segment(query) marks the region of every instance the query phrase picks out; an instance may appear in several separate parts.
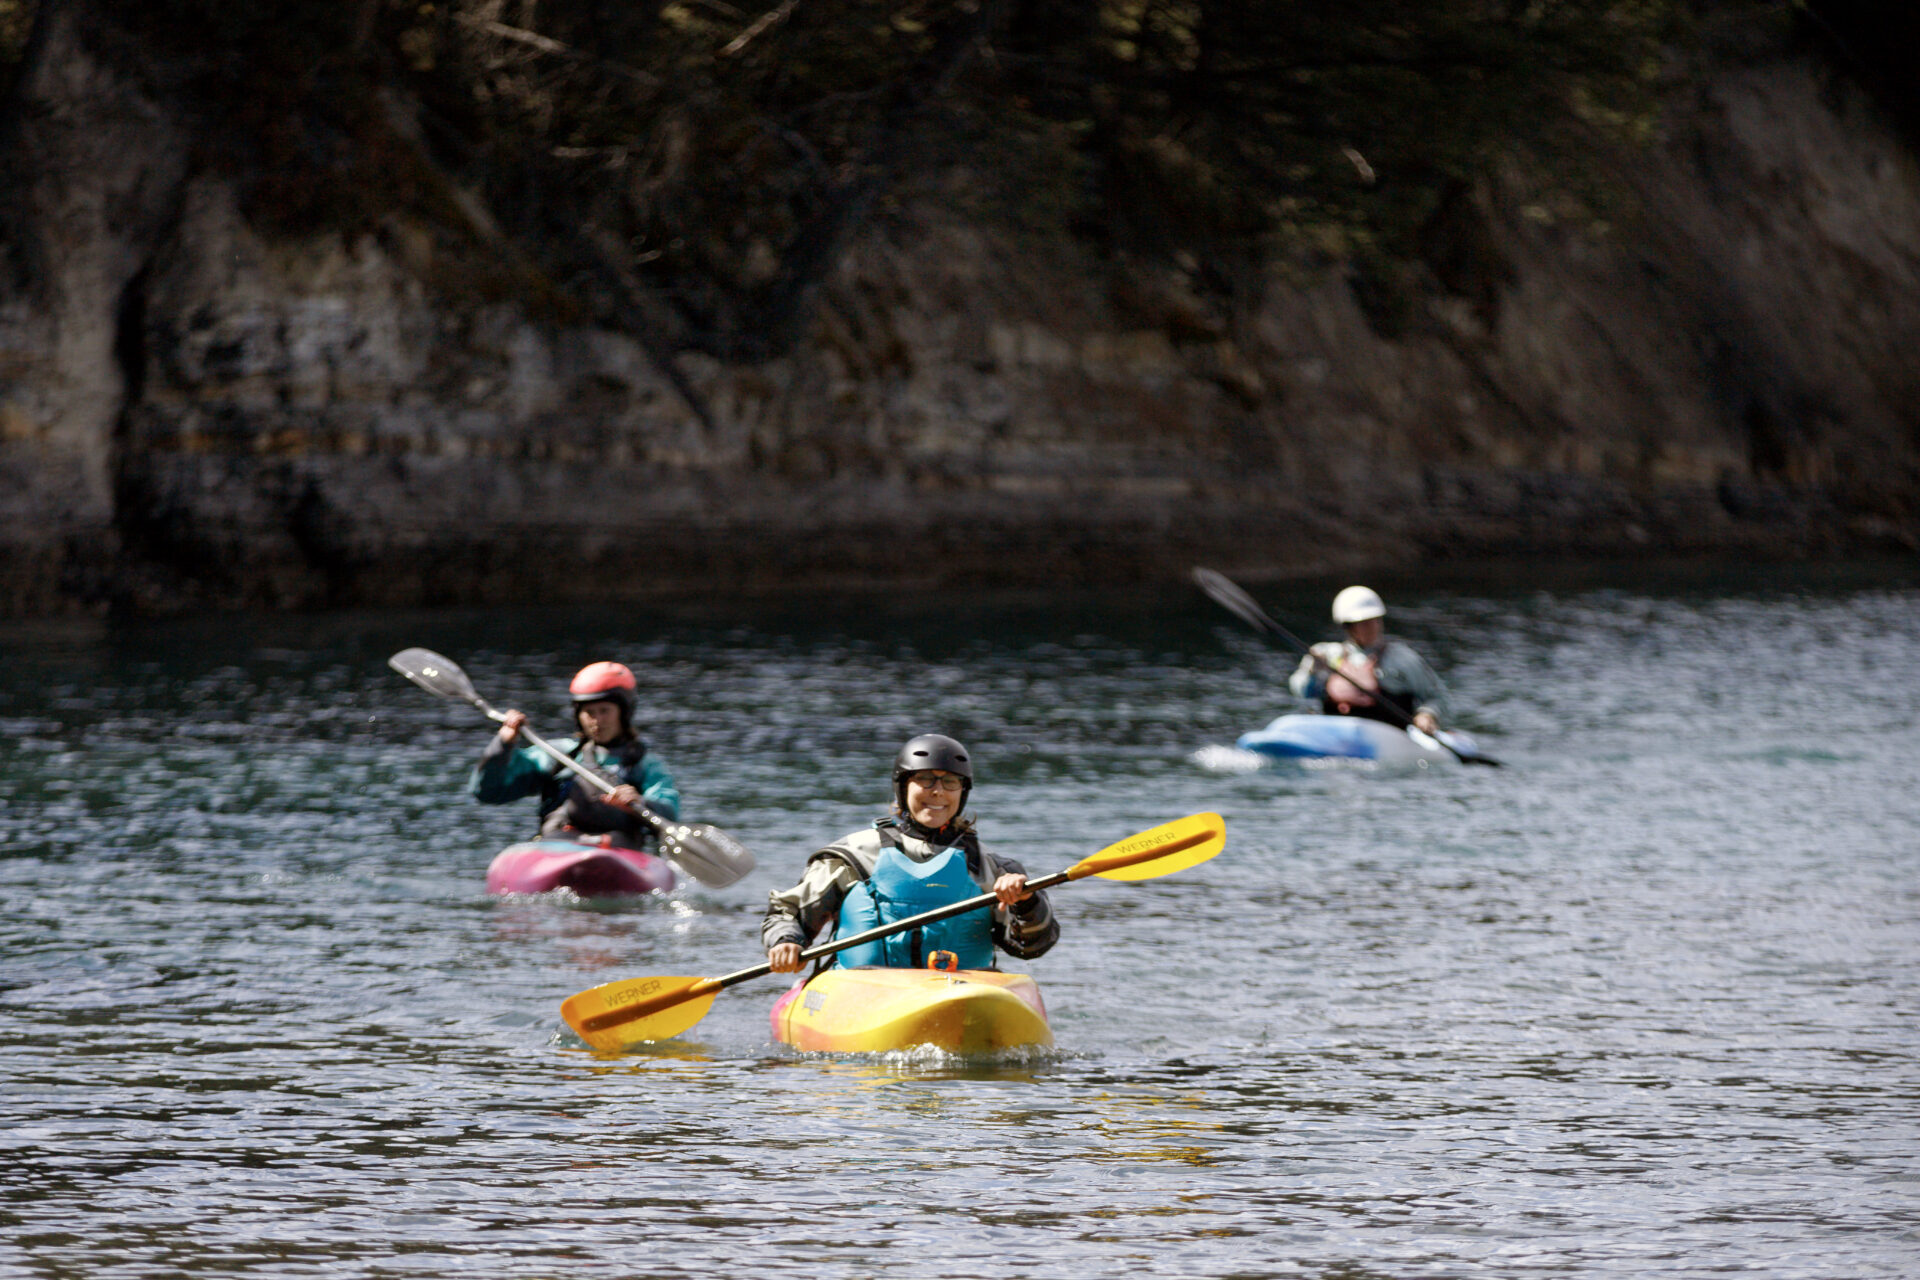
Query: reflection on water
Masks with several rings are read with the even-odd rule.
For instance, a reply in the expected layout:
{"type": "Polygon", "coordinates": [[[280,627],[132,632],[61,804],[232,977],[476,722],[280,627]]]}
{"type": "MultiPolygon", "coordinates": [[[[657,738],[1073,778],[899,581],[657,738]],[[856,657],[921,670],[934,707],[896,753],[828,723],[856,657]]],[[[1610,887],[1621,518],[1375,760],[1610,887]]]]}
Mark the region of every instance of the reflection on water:
{"type": "MultiPolygon", "coordinates": [[[[641,616],[433,614],[19,629],[0,637],[0,893],[0,1270],[35,1276],[757,1274],[788,1258],[817,1276],[913,1276],[1618,1274],[1911,1275],[1915,1265],[1920,979],[1920,589],[1910,569],[1796,580],[1384,586],[1394,622],[1451,680],[1463,724],[1510,767],[1405,774],[1234,767],[1232,740],[1284,709],[1288,659],[1196,597],[945,605],[908,601],[641,616]],[[560,998],[615,976],[721,974],[755,963],[758,911],[814,847],[879,813],[891,747],[930,726],[967,739],[982,764],[976,799],[986,842],[1045,872],[1182,813],[1223,812],[1228,852],[1178,875],[1131,885],[1091,879],[1055,890],[1064,941],[1036,963],[1060,1047],[1008,1058],[803,1056],[767,1040],[777,978],[731,988],[684,1038],[611,1059],[588,1052],[558,1022],[560,998]],[[636,668],[650,741],[680,776],[689,814],[740,834],[762,865],[740,885],[627,902],[485,896],[484,867],[532,815],[469,805],[461,784],[490,727],[468,708],[429,699],[384,668],[388,653],[418,644],[457,656],[487,698],[559,727],[564,677],[588,659],[618,655],[636,668]]],[[[1288,624],[1316,635],[1324,591],[1256,592],[1288,624]]]]}

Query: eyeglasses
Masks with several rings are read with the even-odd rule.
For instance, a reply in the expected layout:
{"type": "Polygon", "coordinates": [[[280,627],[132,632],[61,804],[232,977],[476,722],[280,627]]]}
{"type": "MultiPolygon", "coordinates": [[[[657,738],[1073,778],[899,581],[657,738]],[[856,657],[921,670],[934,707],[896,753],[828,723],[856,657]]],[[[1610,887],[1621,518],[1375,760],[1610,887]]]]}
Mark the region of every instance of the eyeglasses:
{"type": "Polygon", "coordinates": [[[927,771],[908,774],[909,781],[926,790],[938,790],[950,792],[958,792],[962,790],[966,780],[957,775],[927,771]]]}

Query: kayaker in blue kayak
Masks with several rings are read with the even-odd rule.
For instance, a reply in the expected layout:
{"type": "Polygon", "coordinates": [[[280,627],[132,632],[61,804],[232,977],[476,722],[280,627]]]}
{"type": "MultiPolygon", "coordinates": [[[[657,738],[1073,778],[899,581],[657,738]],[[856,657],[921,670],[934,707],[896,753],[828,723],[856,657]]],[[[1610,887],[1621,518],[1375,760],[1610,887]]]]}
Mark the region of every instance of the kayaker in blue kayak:
{"type": "Polygon", "coordinates": [[[783,974],[800,970],[802,949],[831,923],[835,936],[847,936],[988,892],[998,895],[998,904],[837,953],[832,962],[842,966],[923,967],[934,951],[954,952],[961,968],[992,968],[995,946],[1020,959],[1040,956],[1056,943],[1059,930],[1044,893],[1028,890],[1025,870],[1018,862],[983,851],[973,825],[963,814],[974,776],[970,755],[962,744],[945,735],[927,734],[908,740],[896,755],[892,769],[894,813],[811,854],[799,885],[771,894],[761,933],[772,970],[783,974]]]}
{"type": "Polygon", "coordinates": [[[1403,642],[1385,636],[1385,605],[1378,593],[1358,584],[1339,591],[1332,604],[1332,619],[1345,629],[1346,640],[1313,644],[1289,679],[1289,687],[1298,697],[1320,700],[1324,714],[1358,716],[1401,726],[1410,721],[1425,733],[1435,734],[1448,710],[1445,685],[1418,653],[1403,642]],[[1401,714],[1378,703],[1375,689],[1401,714]]]}
{"type": "Polygon", "coordinates": [[[572,680],[569,690],[578,737],[553,740],[553,747],[600,774],[616,787],[603,798],[577,783],[574,776],[544,751],[516,743],[528,718],[520,711],[509,710],[472,773],[469,791],[483,803],[500,804],[538,796],[541,836],[550,837],[576,834],[612,836],[614,843],[640,849],[653,830],[640,816],[642,806],[667,819],[678,820],[679,795],[672,774],[635,731],[636,681],[629,667],[605,660],[583,668],[572,680]]]}

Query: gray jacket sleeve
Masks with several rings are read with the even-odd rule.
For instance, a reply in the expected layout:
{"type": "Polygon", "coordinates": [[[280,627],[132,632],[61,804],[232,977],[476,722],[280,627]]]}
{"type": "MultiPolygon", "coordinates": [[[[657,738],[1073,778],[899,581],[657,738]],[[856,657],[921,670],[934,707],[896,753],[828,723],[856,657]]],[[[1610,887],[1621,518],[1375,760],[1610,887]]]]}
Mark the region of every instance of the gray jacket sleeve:
{"type": "Polygon", "coordinates": [[[1440,678],[1417,652],[1410,647],[1396,641],[1387,646],[1379,676],[1383,689],[1395,695],[1412,698],[1414,713],[1430,711],[1439,719],[1446,720],[1450,713],[1446,688],[1440,678]]]}
{"type": "MultiPolygon", "coordinates": [[[[1035,891],[1031,897],[1011,908],[995,906],[992,935],[997,946],[1016,958],[1031,959],[1044,954],[1058,941],[1060,930],[1045,891],[1035,891]]],[[[982,857],[988,865],[990,881],[1003,873],[1026,874],[1024,866],[1015,860],[995,857],[982,851],[982,857]]]]}
{"type": "Polygon", "coordinates": [[[788,890],[771,892],[761,931],[762,946],[766,949],[785,943],[794,943],[804,947],[837,917],[843,896],[859,883],[860,878],[848,861],[855,855],[842,844],[834,844],[818,851],[810,857],[799,883],[788,890]]]}

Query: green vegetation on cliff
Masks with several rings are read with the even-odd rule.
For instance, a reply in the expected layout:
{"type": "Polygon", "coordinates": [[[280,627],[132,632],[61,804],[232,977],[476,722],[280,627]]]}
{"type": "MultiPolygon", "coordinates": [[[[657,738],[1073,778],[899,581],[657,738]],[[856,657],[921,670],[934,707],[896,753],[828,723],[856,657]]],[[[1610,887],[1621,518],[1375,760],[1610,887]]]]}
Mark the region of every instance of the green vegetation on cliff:
{"type": "Polygon", "coordinates": [[[205,118],[209,153],[244,181],[254,217],[286,228],[376,226],[395,215],[433,229],[449,252],[490,269],[460,272],[467,285],[522,289],[546,279],[552,299],[589,297],[640,312],[669,345],[746,358],[784,349],[798,337],[812,293],[854,231],[902,199],[935,191],[1042,236],[1069,236],[1105,251],[1194,260],[1223,281],[1279,244],[1350,256],[1403,250],[1488,163],[1519,157],[1551,186],[1575,191],[1594,138],[1631,138],[1648,127],[1662,56],[1681,20],[1675,0],[1491,0],[1443,6],[1408,0],[866,0],[738,6],[727,0],[353,0],[152,0],[122,19],[161,49],[205,118]]]}
{"type": "Polygon", "coordinates": [[[0,93],[4,93],[10,85],[12,75],[24,52],[35,12],[35,6],[27,0],[0,0],[0,93]]]}
{"type": "Polygon", "coordinates": [[[1912,157],[1864,98],[1796,38],[1871,70],[1866,29],[1825,22],[1849,6],[1738,0],[1271,3],[1223,0],[505,0],[0,0],[0,373],[0,470],[12,469],[2,582],[22,600],[397,601],[539,595],[557,546],[623,576],[644,544],[649,583],[896,573],[889,536],[967,510],[955,573],[1007,574],[1007,547],[1051,549],[1016,572],[1160,573],[1174,556],[1266,538],[1289,563],[1469,550],[1913,545],[1915,260],[1912,157]]]}

